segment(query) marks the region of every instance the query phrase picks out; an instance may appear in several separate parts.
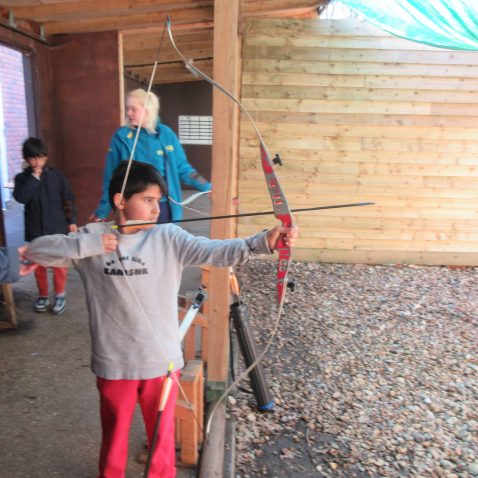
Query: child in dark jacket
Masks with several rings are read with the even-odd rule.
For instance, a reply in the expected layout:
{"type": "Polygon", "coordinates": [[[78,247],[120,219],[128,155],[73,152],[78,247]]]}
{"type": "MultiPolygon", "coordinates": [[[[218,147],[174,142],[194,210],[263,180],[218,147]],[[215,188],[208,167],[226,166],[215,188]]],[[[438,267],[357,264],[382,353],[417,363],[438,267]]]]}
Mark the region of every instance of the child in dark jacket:
{"type": "MultiPolygon", "coordinates": [[[[54,234],[66,234],[77,231],[76,220],[76,213],[74,203],[74,196],[68,185],[63,173],[47,165],[48,157],[47,148],[41,139],[35,138],[28,138],[23,144],[23,157],[29,166],[24,171],[15,177],[14,199],[25,205],[24,211],[25,241],[31,241],[39,236],[54,234]]],[[[54,314],[61,314],[65,309],[66,302],[65,295],[67,268],[61,267],[52,267],[55,295],[55,302],[53,308],[54,314]]],[[[34,271],[39,291],[39,296],[35,303],[34,308],[35,312],[46,312],[49,307],[48,281],[47,268],[40,266],[34,271]]]]}

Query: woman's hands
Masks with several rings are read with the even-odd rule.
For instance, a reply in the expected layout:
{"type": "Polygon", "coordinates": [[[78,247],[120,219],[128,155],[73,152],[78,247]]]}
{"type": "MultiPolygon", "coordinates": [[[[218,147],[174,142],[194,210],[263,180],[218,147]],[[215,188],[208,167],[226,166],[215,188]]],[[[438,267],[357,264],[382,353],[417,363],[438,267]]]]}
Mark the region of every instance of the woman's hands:
{"type": "Polygon", "coordinates": [[[106,222],[106,220],[105,218],[101,218],[97,217],[94,213],[88,217],[88,221],[91,222],[106,222]]]}

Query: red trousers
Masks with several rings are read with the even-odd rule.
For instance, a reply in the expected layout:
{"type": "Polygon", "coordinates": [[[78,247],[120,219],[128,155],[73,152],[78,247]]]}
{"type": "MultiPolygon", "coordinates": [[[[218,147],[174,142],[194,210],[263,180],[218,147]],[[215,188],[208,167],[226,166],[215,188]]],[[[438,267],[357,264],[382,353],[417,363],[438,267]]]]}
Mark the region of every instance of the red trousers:
{"type": "MultiPolygon", "coordinates": [[[[99,478],[125,478],[128,454],[128,437],[135,406],[139,401],[149,443],[151,443],[158,411],[159,401],[165,376],[144,380],[109,380],[97,377],[97,385],[100,395],[100,410],[102,429],[102,440],[99,464],[99,478]]],[[[174,419],[176,399],[178,390],[177,381],[181,372],[175,371],[171,392],[165,408],[162,413],[156,446],[149,471],[149,478],[172,478],[176,477],[175,456],[174,419]]]]}
{"type": "MultiPolygon", "coordinates": [[[[56,295],[64,294],[65,290],[67,277],[67,273],[68,269],[60,267],[51,267],[53,274],[54,290],[56,295]]],[[[39,297],[48,297],[48,273],[47,268],[39,265],[35,270],[35,276],[39,292],[39,297]]]]}

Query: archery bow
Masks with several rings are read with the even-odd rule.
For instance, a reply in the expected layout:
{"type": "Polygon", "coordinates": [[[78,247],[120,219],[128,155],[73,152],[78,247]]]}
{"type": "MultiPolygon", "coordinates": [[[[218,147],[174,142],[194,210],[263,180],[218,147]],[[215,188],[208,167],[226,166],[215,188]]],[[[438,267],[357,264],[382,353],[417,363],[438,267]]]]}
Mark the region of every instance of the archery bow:
{"type": "MultiPolygon", "coordinates": [[[[252,125],[259,142],[261,162],[272,203],[274,216],[280,221],[283,227],[291,228],[294,224],[290,208],[274,170],[274,164],[282,164],[278,154],[272,159],[268,149],[256,125],[249,112],[233,94],[196,67],[183,55],[176,45],[172,34],[170,17],[168,16],[166,22],[169,38],[173,47],[189,71],[195,76],[201,77],[224,94],[240,107],[252,125]]],[[[275,247],[278,251],[279,257],[277,272],[277,314],[274,327],[269,339],[262,352],[252,364],[231,384],[226,389],[217,401],[210,414],[206,428],[206,435],[209,432],[213,417],[221,402],[236,385],[247,376],[252,369],[262,360],[272,343],[277,331],[284,303],[286,290],[288,272],[291,259],[290,247],[285,242],[284,238],[280,237],[275,247]]]]}
{"type": "MultiPolygon", "coordinates": [[[[283,227],[290,228],[294,226],[292,215],[286,198],[274,170],[274,164],[283,165],[277,153],[273,160],[268,149],[253,119],[248,111],[234,95],[196,67],[183,55],[177,47],[172,34],[170,17],[168,15],[166,23],[169,38],[173,47],[188,69],[193,75],[201,77],[213,86],[217,88],[239,106],[252,125],[258,139],[262,166],[272,203],[274,216],[280,221],[283,227]]],[[[287,279],[291,258],[290,248],[285,242],[284,238],[280,237],[275,247],[278,251],[279,259],[277,273],[277,315],[273,330],[268,341],[259,357],[226,389],[211,411],[206,429],[208,435],[214,413],[221,402],[238,382],[246,377],[249,373],[263,358],[267,352],[277,332],[285,298],[287,279]]],[[[323,208],[348,207],[352,205],[337,205],[323,208]]],[[[358,203],[353,205],[366,205],[371,203],[358,203]]],[[[220,216],[223,218],[235,216],[220,216]]]]}
{"type": "MultiPolygon", "coordinates": [[[[171,28],[171,18],[168,16],[166,21],[169,38],[173,47],[184,63],[186,68],[195,76],[199,76],[218,89],[235,103],[236,103],[246,116],[252,125],[258,139],[262,166],[271,199],[275,217],[281,222],[282,226],[288,228],[293,227],[293,218],[287,201],[274,170],[274,164],[282,164],[278,154],[272,159],[268,149],[252,117],[248,111],[236,97],[229,91],[192,64],[192,62],[186,58],[178,48],[174,40],[171,28]]],[[[277,289],[278,315],[280,315],[284,303],[288,273],[291,257],[290,249],[285,243],[284,239],[280,237],[276,244],[276,248],[279,254],[279,260],[277,272],[277,289]]]]}

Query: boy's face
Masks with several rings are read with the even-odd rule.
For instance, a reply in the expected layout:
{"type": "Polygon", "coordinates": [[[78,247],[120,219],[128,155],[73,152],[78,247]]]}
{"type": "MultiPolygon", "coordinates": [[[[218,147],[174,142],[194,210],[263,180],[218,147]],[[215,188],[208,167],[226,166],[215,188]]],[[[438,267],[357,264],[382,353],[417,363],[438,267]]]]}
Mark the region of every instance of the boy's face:
{"type": "Polygon", "coordinates": [[[33,157],[27,158],[26,159],[27,163],[34,169],[42,170],[47,162],[48,158],[46,155],[41,155],[33,157]]]}
{"type": "MultiPolygon", "coordinates": [[[[128,199],[121,199],[120,194],[117,193],[114,198],[119,215],[120,224],[130,220],[145,222],[151,222],[151,225],[141,227],[142,229],[153,227],[156,222],[160,212],[159,204],[161,197],[161,191],[159,186],[155,184],[150,185],[142,192],[134,194],[128,199]]],[[[130,233],[137,232],[140,228],[129,227],[124,229],[126,233],[130,233]]]]}

